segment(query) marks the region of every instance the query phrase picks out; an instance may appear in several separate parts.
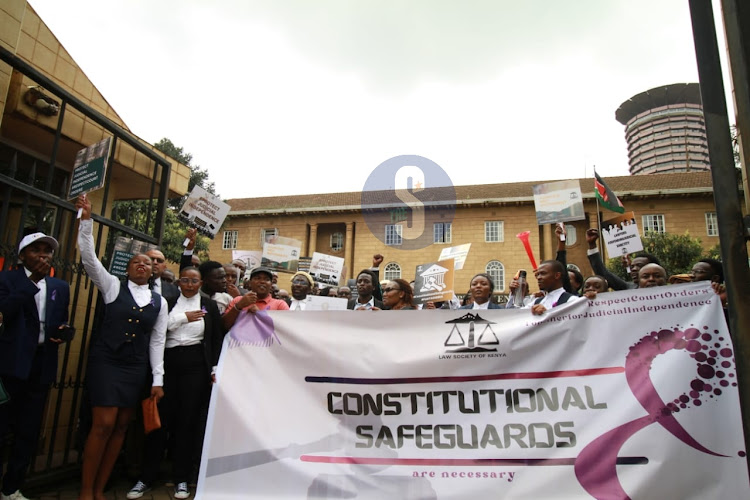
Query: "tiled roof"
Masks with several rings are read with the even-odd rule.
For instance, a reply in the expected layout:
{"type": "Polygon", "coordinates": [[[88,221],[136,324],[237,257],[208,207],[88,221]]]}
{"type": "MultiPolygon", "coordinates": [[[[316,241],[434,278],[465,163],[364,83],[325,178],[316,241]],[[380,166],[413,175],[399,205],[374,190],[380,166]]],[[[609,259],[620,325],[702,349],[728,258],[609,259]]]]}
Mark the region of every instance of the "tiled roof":
{"type": "MultiPolygon", "coordinates": [[[[264,212],[295,212],[300,210],[307,211],[317,209],[321,211],[332,210],[360,209],[363,204],[373,206],[401,203],[392,190],[378,192],[354,192],[230,199],[225,201],[231,206],[230,214],[239,215],[243,213],[264,212]]],[[[607,177],[603,180],[619,197],[640,196],[662,192],[682,192],[710,191],[712,184],[710,172],[697,172],[693,173],[675,173],[612,177],[607,177]]],[[[520,201],[531,201],[533,197],[532,187],[537,184],[554,181],[532,181],[528,182],[458,186],[454,188],[427,188],[419,197],[425,204],[455,201],[459,204],[470,204],[488,202],[498,203],[520,201]]],[[[579,179],[582,193],[585,199],[593,196],[594,188],[593,178],[579,179]]]]}

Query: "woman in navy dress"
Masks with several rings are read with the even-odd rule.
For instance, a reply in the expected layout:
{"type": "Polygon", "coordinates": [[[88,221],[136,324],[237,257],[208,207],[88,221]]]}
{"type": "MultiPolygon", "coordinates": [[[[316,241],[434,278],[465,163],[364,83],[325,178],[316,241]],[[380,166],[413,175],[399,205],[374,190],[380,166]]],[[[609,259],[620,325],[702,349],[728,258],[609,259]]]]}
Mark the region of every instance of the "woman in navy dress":
{"type": "Polygon", "coordinates": [[[152,396],[158,401],[163,395],[163,360],[168,314],[167,301],[147,287],[152,273],[151,259],[142,253],[134,256],[128,262],[126,283],[107,272],[96,256],[92,231],[91,204],[83,194],[77,200],[76,207],[82,209],[78,240],[83,265],[89,277],[97,287],[106,306],[103,323],[92,340],[87,368],[87,386],[91,400],[93,423],[84,448],[80,500],[106,500],[103,491],[122,446],[126,431],[140,397],[140,391],[146,381],[150,364],[153,377],[152,396]]]}

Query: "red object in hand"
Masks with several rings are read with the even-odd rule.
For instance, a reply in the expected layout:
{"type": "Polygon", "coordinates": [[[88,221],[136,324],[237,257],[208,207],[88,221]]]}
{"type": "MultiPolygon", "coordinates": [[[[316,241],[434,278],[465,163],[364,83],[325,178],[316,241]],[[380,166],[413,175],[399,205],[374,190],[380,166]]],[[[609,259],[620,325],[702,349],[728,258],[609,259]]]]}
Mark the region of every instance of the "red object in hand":
{"type": "Polygon", "coordinates": [[[522,242],[524,246],[531,263],[533,269],[537,269],[537,264],[534,257],[533,252],[530,245],[529,239],[530,231],[524,231],[516,235],[522,242]]]}

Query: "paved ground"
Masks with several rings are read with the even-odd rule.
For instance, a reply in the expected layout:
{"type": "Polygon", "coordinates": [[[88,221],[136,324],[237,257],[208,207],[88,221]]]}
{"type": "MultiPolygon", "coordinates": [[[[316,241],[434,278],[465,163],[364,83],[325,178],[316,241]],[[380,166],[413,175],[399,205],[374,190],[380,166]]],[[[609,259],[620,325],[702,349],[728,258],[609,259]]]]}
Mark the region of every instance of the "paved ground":
{"type": "MultiPolygon", "coordinates": [[[[56,486],[38,489],[22,490],[25,495],[32,500],[76,500],[78,497],[80,482],[76,480],[62,483],[56,486]]],[[[123,480],[116,482],[113,488],[106,492],[106,496],[108,500],[124,500],[133,483],[123,479],[123,480]]],[[[170,500],[174,498],[173,493],[173,487],[162,484],[160,486],[140,497],[144,500],[170,500]]],[[[191,486],[191,499],[194,499],[195,488],[191,486]]]]}

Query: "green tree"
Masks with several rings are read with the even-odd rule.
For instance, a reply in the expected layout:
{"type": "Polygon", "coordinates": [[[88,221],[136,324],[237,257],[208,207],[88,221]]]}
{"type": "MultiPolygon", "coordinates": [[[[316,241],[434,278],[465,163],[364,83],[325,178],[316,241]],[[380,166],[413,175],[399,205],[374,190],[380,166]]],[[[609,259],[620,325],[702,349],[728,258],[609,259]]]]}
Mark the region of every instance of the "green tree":
{"type": "Polygon", "coordinates": [[[721,261],[721,248],[719,243],[718,243],[706,251],[704,253],[703,257],[705,258],[709,258],[721,261]]]}
{"type": "MultiPolygon", "coordinates": [[[[688,233],[681,235],[652,232],[647,232],[641,239],[644,251],[657,257],[669,275],[688,273],[695,262],[704,257],[700,239],[691,237],[688,233]]],[[[620,257],[609,259],[607,265],[608,269],[624,279],[630,279],[620,257]]]]}
{"type": "MultiPolygon", "coordinates": [[[[183,252],[183,245],[185,234],[189,226],[178,219],[177,212],[184,203],[186,196],[170,199],[165,216],[165,222],[162,239],[162,251],[167,259],[178,263],[183,252]]],[[[123,224],[146,233],[153,230],[156,199],[149,210],[149,200],[133,200],[131,201],[118,201],[113,204],[113,219],[123,224]],[[146,215],[151,214],[150,221],[146,215]]],[[[215,195],[215,188],[214,183],[208,181],[208,172],[197,166],[191,165],[192,155],[184,151],[182,147],[177,147],[167,138],[163,138],[153,146],[191,169],[188,193],[197,184],[215,195]]],[[[199,234],[196,239],[196,246],[195,251],[203,260],[207,257],[209,238],[199,234]]],[[[112,235],[117,236],[113,231],[112,235]]]]}
{"type": "MultiPolygon", "coordinates": [[[[196,165],[192,165],[192,154],[185,152],[182,147],[176,147],[169,138],[163,138],[153,145],[158,150],[177,160],[191,169],[191,174],[188,186],[188,194],[196,185],[200,186],[210,193],[215,194],[215,184],[208,181],[208,171],[196,165]]],[[[175,198],[170,200],[170,206],[175,209],[179,210],[185,202],[187,195],[180,198],[175,198]]]]}

